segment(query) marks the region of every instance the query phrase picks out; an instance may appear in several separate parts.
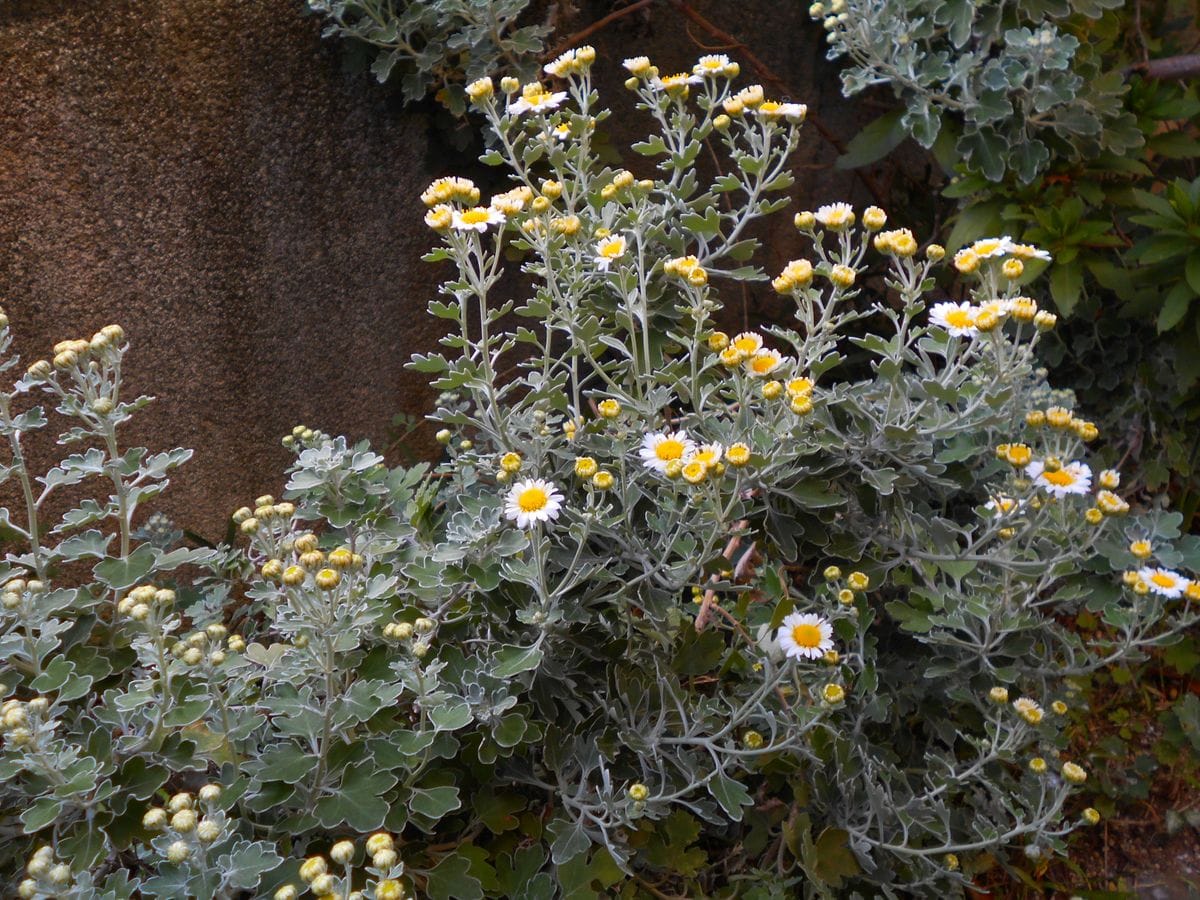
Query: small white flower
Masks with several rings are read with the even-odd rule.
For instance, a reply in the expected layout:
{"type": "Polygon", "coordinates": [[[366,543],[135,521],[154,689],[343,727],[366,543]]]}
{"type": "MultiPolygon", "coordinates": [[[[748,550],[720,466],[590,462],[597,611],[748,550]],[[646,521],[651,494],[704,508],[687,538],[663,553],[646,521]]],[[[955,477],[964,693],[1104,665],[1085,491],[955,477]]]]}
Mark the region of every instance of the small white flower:
{"type": "Polygon", "coordinates": [[[1177,599],[1187,587],[1189,580],[1173,571],[1162,568],[1146,567],[1138,571],[1139,578],[1146,583],[1151,590],[1169,599],[1177,599]]]}
{"type": "Polygon", "coordinates": [[[682,462],[692,457],[696,450],[695,444],[688,436],[685,430],[673,432],[663,432],[646,434],[639,452],[644,465],[659,472],[665,471],[668,463],[675,460],[682,462]]]}
{"type": "Polygon", "coordinates": [[[1035,461],[1026,466],[1025,473],[1035,484],[1043,488],[1056,497],[1060,498],[1073,494],[1081,495],[1089,492],[1091,488],[1092,472],[1085,463],[1074,461],[1055,471],[1046,471],[1043,461],[1035,461]]]}
{"type": "Polygon", "coordinates": [[[486,207],[474,207],[466,210],[454,210],[452,221],[452,228],[459,231],[473,230],[482,233],[486,231],[490,225],[504,224],[505,215],[497,209],[486,207]]]}
{"type": "Polygon", "coordinates": [[[541,85],[537,83],[532,83],[525,86],[520,98],[509,103],[507,108],[508,114],[519,115],[527,111],[542,112],[556,108],[566,100],[568,92],[549,92],[541,85]]]}
{"type": "Polygon", "coordinates": [[[1002,517],[1008,515],[1021,509],[1024,504],[1024,500],[1009,497],[1001,495],[997,495],[990,500],[985,504],[985,509],[992,511],[996,517],[1002,517]]]}
{"type": "Polygon", "coordinates": [[[797,103],[783,103],[768,100],[759,105],[754,111],[759,117],[772,120],[784,118],[791,122],[802,122],[807,114],[807,105],[797,103]]]}
{"type": "Polygon", "coordinates": [[[515,483],[507,494],[504,512],[505,517],[516,522],[518,528],[527,528],[536,523],[550,521],[557,518],[564,497],[552,482],[539,479],[529,479],[515,483]]]}
{"type": "Polygon", "coordinates": [[[819,207],[814,216],[819,223],[825,227],[835,231],[839,231],[854,224],[855,216],[851,205],[843,202],[829,204],[819,207]]]}
{"type": "Polygon", "coordinates": [[[610,264],[625,255],[627,244],[625,236],[617,235],[602,240],[597,244],[595,261],[599,270],[608,271],[610,264]]]}
{"type": "Polygon", "coordinates": [[[560,123],[552,128],[551,132],[555,139],[561,142],[566,141],[571,135],[571,129],[569,124],[565,123],[560,123]]]}
{"type": "Polygon", "coordinates": [[[772,349],[760,349],[747,359],[745,363],[746,370],[752,377],[765,377],[777,370],[783,364],[784,358],[779,351],[772,349]]]}
{"type": "Polygon", "coordinates": [[[816,614],[807,614],[793,613],[785,617],[778,631],[777,640],[788,657],[815,659],[821,658],[829,650],[833,649],[832,626],[828,620],[816,614]]]}
{"type": "Polygon", "coordinates": [[[743,354],[748,357],[758,352],[763,346],[763,341],[762,336],[754,332],[743,332],[734,336],[730,344],[733,347],[743,354]]]}
{"type": "Polygon", "coordinates": [[[689,85],[702,83],[703,79],[697,75],[689,75],[685,73],[680,73],[666,76],[662,78],[653,78],[649,83],[652,89],[660,91],[664,91],[682,88],[689,85]]]}
{"type": "Polygon", "coordinates": [[[730,58],[723,54],[701,56],[692,71],[694,75],[714,77],[721,75],[730,67],[730,58]]]}
{"type": "Polygon", "coordinates": [[[557,77],[567,77],[580,69],[580,61],[577,57],[577,51],[573,49],[565,52],[542,68],[548,74],[557,77]]]}
{"type": "Polygon", "coordinates": [[[935,304],[930,310],[929,318],[932,323],[942,328],[953,336],[962,336],[973,337],[979,333],[975,323],[978,310],[968,302],[952,302],[948,301],[935,304]]]}
{"type": "Polygon", "coordinates": [[[715,466],[722,458],[724,450],[722,445],[716,442],[701,445],[695,449],[694,453],[690,456],[689,461],[699,462],[708,467],[715,466]]]}
{"type": "Polygon", "coordinates": [[[1010,236],[982,239],[972,244],[970,248],[980,259],[985,259],[1010,254],[1016,246],[1010,236]]]}

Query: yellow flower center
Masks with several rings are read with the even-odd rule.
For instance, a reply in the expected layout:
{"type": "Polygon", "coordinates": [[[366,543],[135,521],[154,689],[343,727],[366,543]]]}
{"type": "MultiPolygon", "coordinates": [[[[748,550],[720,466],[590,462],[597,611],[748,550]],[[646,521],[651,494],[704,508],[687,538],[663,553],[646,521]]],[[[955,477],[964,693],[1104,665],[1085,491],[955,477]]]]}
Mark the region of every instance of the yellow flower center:
{"type": "Polygon", "coordinates": [[[658,444],[655,448],[655,453],[660,460],[666,461],[677,460],[682,458],[685,448],[683,443],[676,439],[665,439],[658,444]]]}
{"type": "Polygon", "coordinates": [[[611,260],[620,257],[624,251],[624,245],[622,241],[617,240],[613,240],[602,243],[599,249],[600,255],[611,260]]]}
{"type": "Polygon", "coordinates": [[[822,640],[821,630],[818,625],[810,624],[800,624],[792,627],[792,639],[797,646],[805,648],[816,648],[821,644],[822,640]]]}
{"type": "Polygon", "coordinates": [[[762,354],[751,359],[751,367],[754,372],[758,374],[764,374],[770,372],[776,367],[777,363],[776,359],[770,354],[762,354]]]}
{"type": "Polygon", "coordinates": [[[548,499],[547,493],[541,488],[537,486],[530,486],[520,493],[517,498],[517,505],[522,511],[527,513],[538,511],[546,506],[548,499]]]}
{"type": "Polygon", "coordinates": [[[956,328],[970,328],[973,324],[973,318],[970,311],[961,309],[955,309],[946,314],[946,320],[947,324],[956,328]]]}
{"type": "Polygon", "coordinates": [[[695,454],[694,461],[704,465],[712,465],[717,461],[715,451],[708,449],[702,449],[695,454]]]}
{"type": "Polygon", "coordinates": [[[978,255],[986,255],[996,250],[1000,245],[999,241],[993,239],[976,242],[971,249],[978,255]]]}
{"type": "Polygon", "coordinates": [[[481,208],[466,210],[461,215],[461,219],[465,224],[472,225],[489,222],[489,213],[487,209],[481,208]]]}
{"type": "Polygon", "coordinates": [[[754,337],[742,337],[737,339],[733,342],[733,346],[744,353],[751,353],[757,350],[761,343],[754,337]]]}
{"type": "Polygon", "coordinates": [[[1157,586],[1168,589],[1176,586],[1176,579],[1167,573],[1157,572],[1152,575],[1150,580],[1157,586]]]}
{"type": "Polygon", "coordinates": [[[1077,479],[1068,469],[1061,469],[1056,471],[1044,471],[1042,476],[1046,482],[1061,487],[1065,487],[1073,485],[1077,479]]]}
{"type": "Polygon", "coordinates": [[[765,101],[759,106],[759,111],[766,114],[778,113],[782,108],[781,104],[775,101],[765,101]]]}

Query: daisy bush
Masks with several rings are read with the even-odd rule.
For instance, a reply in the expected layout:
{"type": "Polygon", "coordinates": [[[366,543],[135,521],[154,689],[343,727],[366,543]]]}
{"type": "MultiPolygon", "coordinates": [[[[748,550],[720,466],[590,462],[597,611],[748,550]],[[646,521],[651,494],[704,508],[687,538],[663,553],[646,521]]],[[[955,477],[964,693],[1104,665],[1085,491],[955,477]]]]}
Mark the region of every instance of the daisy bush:
{"type": "Polygon", "coordinates": [[[1097,426],[1054,400],[1032,354],[1056,319],[1023,291],[1026,267],[1049,263],[1040,249],[999,236],[950,253],[889,222],[885,210],[830,202],[783,214],[805,106],[771,99],[724,56],[703,56],[689,72],[661,74],[647,58],[626,59],[627,86],[649,130],[626,169],[599,162],[592,135],[606,115],[589,80],[595,52],[582,47],[547,65],[545,83],[477,80],[465,90],[495,138],[484,160],[510,180],[490,196],[466,178],[439,178],[422,195],[436,263],[448,276],[429,311],[448,325],[441,347],[411,361],[442,392],[432,416],[445,454],[436,465],[390,469],[372,448],[301,426],[284,440],[296,455],[288,475],[234,514],[235,545],[190,550],[136,537],[135,510],[188,454],[119,449],[116,431],[143,403],[120,398],[121,328],[62,344],[0,396],[0,421],[26,508],[7,514],[20,548],[8,552],[3,585],[4,708],[0,776],[7,871],[19,896],[366,897],[818,896],[834,891],[956,893],[1009,848],[1037,857],[1064,851],[1067,833],[1100,818],[1087,802],[1087,747],[1069,746],[1061,730],[1081,676],[1171,641],[1197,620],[1199,545],[1179,536],[1177,514],[1129,509],[1118,472],[1093,465],[1097,426]],[[48,423],[39,398],[50,398],[73,454],[43,473],[24,458],[21,436],[48,423]],[[774,298],[776,324],[752,330],[727,327],[721,299],[753,287],[774,298]],[[100,493],[52,524],[39,510],[46,493],[99,480],[100,493]],[[755,264],[766,228],[794,258],[772,273],[755,264]]]}

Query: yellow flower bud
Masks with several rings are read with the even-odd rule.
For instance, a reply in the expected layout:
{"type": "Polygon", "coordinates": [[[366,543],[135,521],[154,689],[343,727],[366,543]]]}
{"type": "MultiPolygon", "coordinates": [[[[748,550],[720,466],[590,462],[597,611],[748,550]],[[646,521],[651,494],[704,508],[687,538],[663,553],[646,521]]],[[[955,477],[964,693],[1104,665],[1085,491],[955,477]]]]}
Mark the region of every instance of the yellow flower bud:
{"type": "Polygon", "coordinates": [[[1002,267],[1002,272],[1005,277],[1011,280],[1015,280],[1021,277],[1024,271],[1024,263],[1019,259],[1012,258],[1005,261],[1002,267]]]}
{"type": "Polygon", "coordinates": [[[887,216],[884,210],[875,206],[869,206],[863,213],[863,225],[868,229],[872,231],[877,231],[885,225],[887,221],[887,216]]]}
{"type": "Polygon", "coordinates": [[[729,445],[725,452],[725,458],[732,467],[737,469],[742,468],[745,464],[750,462],[750,448],[741,442],[729,445]]]}
{"type": "Polygon", "coordinates": [[[841,263],[832,267],[829,276],[830,281],[836,286],[845,289],[850,287],[855,283],[856,273],[854,269],[841,263]]]}
{"type": "Polygon", "coordinates": [[[327,872],[328,868],[326,860],[321,856],[314,856],[307,859],[301,866],[299,872],[300,878],[307,883],[313,882],[314,880],[327,872]]]}
{"type": "Polygon", "coordinates": [[[646,785],[639,783],[635,783],[628,788],[628,793],[631,799],[637,802],[644,802],[649,796],[649,790],[646,785]]]}
{"type": "Polygon", "coordinates": [[[608,490],[613,486],[614,480],[614,476],[609,471],[598,471],[592,478],[593,485],[600,490],[608,490]]]}
{"type": "Polygon", "coordinates": [[[600,416],[607,419],[613,419],[620,415],[621,409],[620,403],[614,399],[607,399],[602,401],[597,405],[597,409],[600,416]]]}
{"type": "Polygon", "coordinates": [[[1061,772],[1064,778],[1069,782],[1076,785],[1083,784],[1087,779],[1087,772],[1082,767],[1075,763],[1071,762],[1063,763],[1061,772]]]}
{"type": "Polygon", "coordinates": [[[822,689],[822,698],[825,703],[833,705],[841,703],[845,698],[845,690],[841,685],[834,683],[827,683],[822,689]]]}

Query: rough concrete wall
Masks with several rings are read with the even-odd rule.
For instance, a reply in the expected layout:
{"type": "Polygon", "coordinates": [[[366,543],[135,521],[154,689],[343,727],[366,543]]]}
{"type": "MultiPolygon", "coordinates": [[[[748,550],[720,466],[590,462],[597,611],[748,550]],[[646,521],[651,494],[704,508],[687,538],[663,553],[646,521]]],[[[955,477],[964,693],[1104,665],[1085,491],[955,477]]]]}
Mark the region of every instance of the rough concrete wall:
{"type": "MultiPolygon", "coordinates": [[[[464,164],[442,143],[427,110],[401,107],[367,76],[344,73],[338,44],[321,41],[318,22],[301,16],[296,0],[5,0],[0,6],[0,287],[26,362],[45,354],[56,340],[90,334],[105,323],[121,322],[131,336],[130,389],[158,396],[129,436],[154,448],[189,446],[198,451],[159,503],[179,524],[219,537],[230,509],[278,486],[288,457],[278,441],[297,422],[380,442],[395,411],[422,414],[432,397],[420,378],[402,370],[411,352],[430,348],[441,328],[422,312],[439,273],[418,260],[430,242],[415,197],[428,180],[464,164]]],[[[711,1],[695,6],[748,44],[841,132],[853,132],[853,120],[827,114],[841,106],[834,71],[822,63],[821,31],[808,26],[800,0],[711,1]]],[[[605,59],[600,79],[609,103],[626,103],[618,60],[636,51],[648,53],[667,71],[689,65],[712,39],[663,7],[630,17],[594,36],[605,59]]],[[[827,170],[833,150],[810,129],[797,159],[797,197],[807,204],[840,197],[854,189],[849,177],[827,170]]],[[[563,31],[581,27],[614,8],[609,0],[583,3],[563,31]]],[[[641,128],[627,108],[614,118],[617,140],[641,128]]],[[[758,314],[771,315],[771,298],[754,296],[758,314]]]]}

